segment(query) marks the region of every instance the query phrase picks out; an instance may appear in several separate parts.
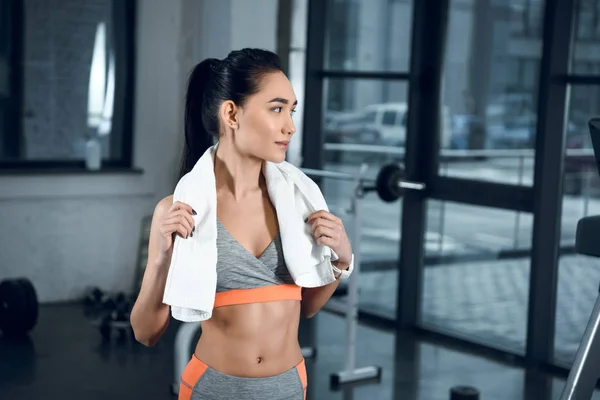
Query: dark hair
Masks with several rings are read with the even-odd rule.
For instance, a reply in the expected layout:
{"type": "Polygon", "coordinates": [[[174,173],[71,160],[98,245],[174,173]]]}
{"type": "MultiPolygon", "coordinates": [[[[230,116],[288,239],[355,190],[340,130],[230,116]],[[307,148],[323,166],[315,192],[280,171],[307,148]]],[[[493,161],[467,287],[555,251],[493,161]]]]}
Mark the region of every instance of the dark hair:
{"type": "Polygon", "coordinates": [[[180,170],[180,178],[190,171],[198,160],[219,136],[219,109],[223,101],[230,100],[239,106],[243,106],[248,97],[258,92],[261,78],[268,73],[282,70],[280,59],[274,52],[260,49],[247,48],[233,51],[222,61],[211,57],[204,60],[195,66],[189,77],[185,105],[185,141],[180,170]]]}

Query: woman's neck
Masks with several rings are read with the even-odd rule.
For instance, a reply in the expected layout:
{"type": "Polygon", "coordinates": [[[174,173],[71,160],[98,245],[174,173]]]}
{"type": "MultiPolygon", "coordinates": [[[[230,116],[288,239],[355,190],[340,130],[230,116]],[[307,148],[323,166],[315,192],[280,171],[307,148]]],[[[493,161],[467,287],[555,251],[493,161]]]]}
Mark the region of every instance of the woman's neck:
{"type": "Polygon", "coordinates": [[[236,201],[244,199],[249,194],[251,194],[260,189],[261,191],[265,186],[265,181],[262,172],[263,161],[257,158],[240,154],[238,150],[230,143],[224,142],[218,145],[216,150],[214,167],[217,190],[224,189],[233,194],[236,201]]]}

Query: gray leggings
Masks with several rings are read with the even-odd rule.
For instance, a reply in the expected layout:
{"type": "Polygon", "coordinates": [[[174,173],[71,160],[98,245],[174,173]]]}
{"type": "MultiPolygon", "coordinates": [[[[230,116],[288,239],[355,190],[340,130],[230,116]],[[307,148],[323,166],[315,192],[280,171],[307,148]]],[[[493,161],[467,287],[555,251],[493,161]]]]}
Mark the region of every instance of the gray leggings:
{"type": "Polygon", "coordinates": [[[248,400],[306,400],[307,379],[304,359],[296,367],[274,376],[262,378],[250,378],[231,376],[217,371],[205,364],[194,355],[184,370],[180,383],[179,400],[235,400],[239,399],[248,400]]]}

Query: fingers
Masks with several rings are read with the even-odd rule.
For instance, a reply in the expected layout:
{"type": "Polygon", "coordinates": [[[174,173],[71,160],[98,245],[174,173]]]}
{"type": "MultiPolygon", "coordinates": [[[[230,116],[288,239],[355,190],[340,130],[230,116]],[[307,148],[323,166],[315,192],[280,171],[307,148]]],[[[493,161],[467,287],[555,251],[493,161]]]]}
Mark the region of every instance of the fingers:
{"type": "Polygon", "coordinates": [[[334,234],[342,232],[344,228],[343,223],[341,219],[326,211],[322,210],[314,213],[310,215],[307,219],[307,223],[312,224],[312,231],[314,235],[319,228],[319,227],[328,228],[330,232],[334,234]]]}
{"type": "Polygon", "coordinates": [[[320,210],[309,215],[306,222],[309,223],[316,219],[321,218],[328,220],[337,224],[341,224],[342,222],[341,218],[338,217],[325,210],[320,210]]]}
{"type": "Polygon", "coordinates": [[[312,214],[308,217],[306,222],[311,224],[311,230],[318,244],[330,247],[331,248],[335,248],[340,244],[342,236],[345,234],[343,222],[340,218],[324,210],[320,210],[312,214]]]}
{"type": "Polygon", "coordinates": [[[170,208],[168,213],[163,218],[161,226],[161,233],[166,236],[175,233],[179,234],[181,237],[186,238],[190,235],[193,235],[195,223],[193,216],[197,213],[187,204],[179,202],[175,202],[170,208]]]}
{"type": "Polygon", "coordinates": [[[196,211],[189,205],[188,204],[177,201],[172,204],[169,210],[169,213],[174,211],[177,210],[184,210],[188,212],[189,214],[196,215],[196,211]]]}
{"type": "Polygon", "coordinates": [[[332,228],[324,226],[323,227],[322,225],[313,230],[313,235],[317,238],[319,238],[325,236],[331,238],[335,240],[339,240],[340,234],[339,229],[332,228]]]}
{"type": "Polygon", "coordinates": [[[195,225],[195,221],[193,216],[186,211],[182,210],[177,210],[171,213],[170,213],[165,216],[165,220],[175,218],[179,218],[186,221],[190,224],[190,227],[193,227],[195,225]]]}
{"type": "Polygon", "coordinates": [[[161,233],[165,236],[171,235],[171,234],[175,233],[179,234],[182,238],[187,238],[189,234],[189,230],[185,228],[182,224],[178,223],[174,223],[176,224],[172,224],[164,225],[161,229],[161,233]]]}
{"type": "Polygon", "coordinates": [[[320,218],[312,221],[312,231],[315,236],[316,236],[317,230],[321,228],[327,228],[327,231],[336,232],[342,231],[341,230],[341,226],[334,223],[328,220],[327,220],[320,218]]]}
{"type": "Polygon", "coordinates": [[[321,218],[319,218],[313,221],[312,228],[312,232],[317,241],[318,244],[328,246],[334,249],[340,242],[342,235],[343,226],[321,218]]]}
{"type": "Polygon", "coordinates": [[[338,245],[339,241],[329,237],[325,236],[321,236],[316,240],[319,245],[323,245],[331,248],[335,248],[338,245]]]}
{"type": "Polygon", "coordinates": [[[167,217],[163,220],[163,225],[181,225],[185,229],[188,234],[191,233],[194,227],[194,220],[188,215],[175,214],[167,217]]]}

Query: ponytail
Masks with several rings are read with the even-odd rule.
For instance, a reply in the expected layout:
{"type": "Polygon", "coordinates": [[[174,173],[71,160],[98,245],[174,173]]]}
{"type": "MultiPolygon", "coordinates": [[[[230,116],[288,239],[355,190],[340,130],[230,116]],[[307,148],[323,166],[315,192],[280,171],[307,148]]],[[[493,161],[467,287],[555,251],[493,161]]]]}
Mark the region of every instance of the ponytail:
{"type": "Polygon", "coordinates": [[[280,59],[275,53],[266,50],[246,48],[241,50],[232,51],[225,59],[219,60],[212,58],[206,59],[198,64],[193,70],[189,78],[185,102],[185,140],[180,169],[180,178],[189,172],[206,151],[218,140],[220,131],[219,110],[222,103],[227,100],[231,100],[236,104],[243,107],[248,98],[259,91],[261,78],[268,73],[276,71],[282,71],[280,59]]]}
{"type": "Polygon", "coordinates": [[[191,170],[200,158],[214,143],[213,137],[218,135],[218,132],[212,132],[211,125],[209,112],[210,104],[207,104],[206,99],[212,97],[207,95],[207,89],[214,75],[214,70],[219,63],[219,60],[212,58],[208,58],[196,65],[191,74],[188,83],[185,104],[184,126],[185,140],[180,169],[180,178],[191,170]]]}

